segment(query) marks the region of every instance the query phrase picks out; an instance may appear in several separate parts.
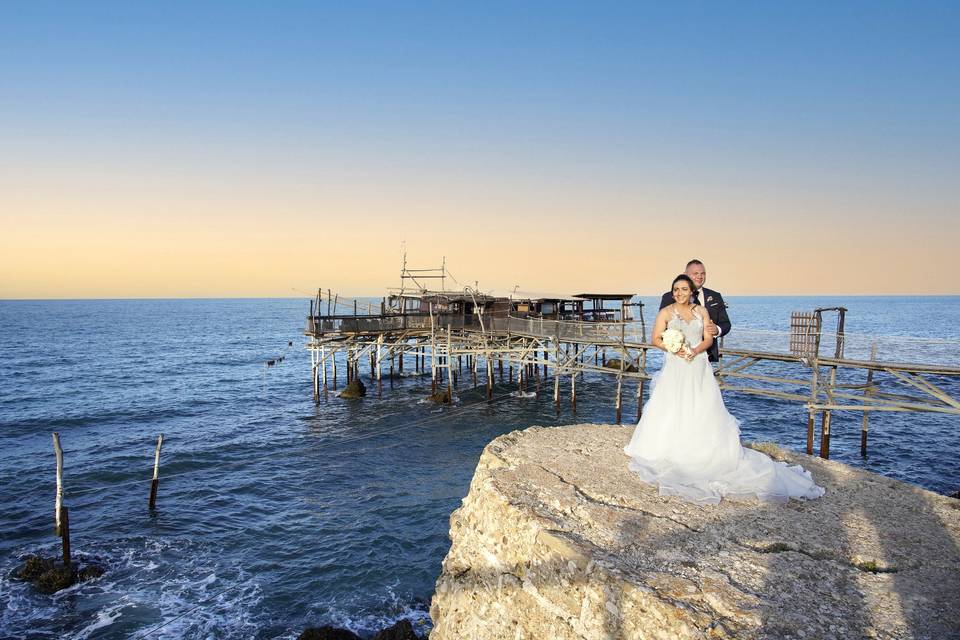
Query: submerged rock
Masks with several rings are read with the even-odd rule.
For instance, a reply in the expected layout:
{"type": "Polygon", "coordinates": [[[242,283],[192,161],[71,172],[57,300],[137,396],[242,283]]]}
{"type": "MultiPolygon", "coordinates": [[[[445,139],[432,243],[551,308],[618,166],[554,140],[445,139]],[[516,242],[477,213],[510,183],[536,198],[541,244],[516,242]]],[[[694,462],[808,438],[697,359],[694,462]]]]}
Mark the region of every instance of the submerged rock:
{"type": "MultiPolygon", "coordinates": [[[[607,360],[603,367],[616,370],[620,370],[621,364],[621,360],[617,358],[612,358],[607,360]]],[[[626,363],[623,370],[626,372],[634,373],[638,371],[637,367],[631,363],[626,363]]]]}
{"type": "Polygon", "coordinates": [[[28,555],[21,566],[14,571],[14,577],[20,580],[30,582],[40,593],[51,594],[80,582],[84,582],[101,576],[106,572],[103,567],[94,563],[81,564],[75,561],[69,568],[52,558],[46,558],[36,555],[28,555]]]}
{"type": "Polygon", "coordinates": [[[347,399],[355,399],[363,397],[366,395],[366,387],[358,377],[349,383],[339,395],[339,397],[347,399]]]}
{"type": "Polygon", "coordinates": [[[431,608],[432,640],[541,638],[547,640],[619,638],[737,639],[836,638],[960,638],[960,508],[952,498],[836,462],[757,444],[791,464],[802,464],[828,493],[818,500],[768,504],[755,499],[725,499],[717,506],[700,506],[665,495],[630,471],[624,450],[632,431],[599,424],[552,428],[532,428],[498,437],[484,449],[466,498],[450,519],[451,548],[443,562],[431,608]]]}
{"type": "Polygon", "coordinates": [[[446,391],[440,391],[430,394],[426,399],[436,404],[450,404],[450,398],[446,391]]]}

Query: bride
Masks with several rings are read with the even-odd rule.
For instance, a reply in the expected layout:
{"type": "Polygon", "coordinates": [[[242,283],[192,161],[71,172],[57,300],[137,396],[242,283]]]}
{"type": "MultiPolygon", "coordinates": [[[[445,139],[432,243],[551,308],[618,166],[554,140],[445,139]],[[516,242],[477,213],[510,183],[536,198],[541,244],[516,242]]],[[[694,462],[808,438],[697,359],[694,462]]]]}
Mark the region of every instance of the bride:
{"type": "Polygon", "coordinates": [[[713,342],[712,336],[703,329],[709,319],[702,307],[691,302],[694,285],[688,276],[681,274],[673,281],[672,291],[676,303],[662,309],[656,318],[652,344],[666,352],[663,368],[655,377],[651,395],[625,452],[631,457],[630,469],[636,472],[647,482],[659,485],[660,495],[675,495],[699,504],[717,504],[725,496],[736,497],[755,496],[767,501],[784,501],[791,497],[819,498],[825,490],[815,484],[809,472],[798,466],[788,466],[754,450],[740,446],[738,421],[727,411],[706,352],[713,342]],[[672,355],[663,344],[663,332],[668,329],[675,329],[683,333],[688,348],[672,355]]]}

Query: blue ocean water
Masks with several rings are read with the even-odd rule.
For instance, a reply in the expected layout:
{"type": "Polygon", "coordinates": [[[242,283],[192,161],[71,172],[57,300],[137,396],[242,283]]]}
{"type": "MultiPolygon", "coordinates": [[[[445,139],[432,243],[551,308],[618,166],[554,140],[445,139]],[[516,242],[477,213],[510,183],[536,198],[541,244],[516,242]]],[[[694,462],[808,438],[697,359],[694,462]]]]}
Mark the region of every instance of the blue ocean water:
{"type": "MultiPolygon", "coordinates": [[[[294,638],[305,627],[333,623],[366,635],[404,616],[427,628],[429,599],[447,547],[448,516],[465,494],[482,448],[495,436],[526,426],[614,421],[613,388],[609,381],[589,377],[578,385],[578,413],[572,413],[563,384],[562,414],[557,416],[549,391],[536,398],[511,398],[512,384],[497,384],[494,403],[486,403],[484,389],[461,385],[455,407],[439,408],[421,401],[431,388],[427,378],[405,377],[360,401],[343,401],[332,394],[316,406],[312,400],[308,358],[301,331],[309,304],[302,300],[229,300],[0,301],[0,530],[0,638],[294,638]],[[65,454],[65,483],[75,556],[100,559],[109,569],[104,577],[51,596],[40,595],[8,577],[24,554],[56,552],[60,545],[52,533],[55,478],[52,431],[60,432],[65,454]],[[147,508],[156,437],[165,434],[157,511],[147,508]],[[269,368],[265,361],[283,356],[283,361],[269,368]]],[[[837,413],[831,457],[940,492],[960,489],[958,417],[925,413],[880,413],[871,418],[870,457],[859,458],[860,413],[837,413]]],[[[907,343],[909,349],[951,359],[952,341],[960,341],[960,297],[794,298],[729,298],[734,330],[785,331],[791,311],[841,305],[848,307],[847,330],[852,334],[930,338],[930,342],[907,343]]],[[[747,440],[771,440],[800,451],[805,443],[806,415],[803,406],[729,392],[725,397],[747,440]]],[[[948,391],[960,396],[957,380],[933,379],[948,391]]],[[[624,407],[625,424],[637,413],[630,395],[624,407]]],[[[644,298],[651,323],[654,299],[644,298]]]]}

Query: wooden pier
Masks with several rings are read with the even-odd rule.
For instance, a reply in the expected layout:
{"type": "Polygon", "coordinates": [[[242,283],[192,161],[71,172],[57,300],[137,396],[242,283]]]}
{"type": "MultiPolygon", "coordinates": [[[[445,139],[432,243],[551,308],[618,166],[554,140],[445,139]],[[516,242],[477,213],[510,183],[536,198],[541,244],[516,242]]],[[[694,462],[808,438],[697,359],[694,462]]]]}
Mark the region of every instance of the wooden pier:
{"type": "MultiPolygon", "coordinates": [[[[583,293],[569,296],[512,294],[499,296],[465,287],[457,291],[427,289],[421,281],[450,277],[443,268],[401,272],[401,285],[375,305],[346,299],[321,289],[311,303],[305,329],[315,401],[338,387],[338,361],[346,366],[345,382],[359,376],[363,363],[380,394],[385,373],[391,382],[398,376],[431,376],[433,398],[448,401],[465,374],[474,387],[484,383],[488,399],[493,397],[496,375],[516,385],[518,391],[552,384],[553,398],[559,410],[561,384],[568,385],[571,405],[577,406],[577,380],[587,373],[609,376],[615,385],[615,422],[621,423],[624,392],[629,388],[636,394],[637,418],[641,415],[646,382],[652,379],[647,367],[650,345],[642,305],[629,293],[583,293]]],[[[721,389],[803,404],[808,409],[807,452],[813,454],[816,422],[820,423],[819,454],[829,458],[833,411],[862,411],[861,454],[866,456],[870,413],[877,411],[921,411],[960,415],[960,404],[945,387],[960,381],[960,342],[940,341],[937,363],[878,360],[877,339],[865,357],[847,355],[850,337],[844,330],[846,308],[834,307],[792,314],[789,332],[763,331],[736,328],[721,341],[721,362],[715,370],[721,389]]],[[[857,336],[860,353],[870,337],[857,336]]]]}

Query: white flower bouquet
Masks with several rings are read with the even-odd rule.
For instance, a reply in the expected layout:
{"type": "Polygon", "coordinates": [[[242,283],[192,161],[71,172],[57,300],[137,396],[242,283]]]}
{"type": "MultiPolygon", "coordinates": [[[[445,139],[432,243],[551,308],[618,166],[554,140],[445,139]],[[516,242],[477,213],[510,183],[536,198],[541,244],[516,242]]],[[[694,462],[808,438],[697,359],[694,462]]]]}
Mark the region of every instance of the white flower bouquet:
{"type": "Polygon", "coordinates": [[[666,329],[661,335],[661,339],[664,346],[669,353],[676,354],[682,350],[685,353],[691,353],[686,344],[685,336],[680,330],[674,329],[666,329]]]}

